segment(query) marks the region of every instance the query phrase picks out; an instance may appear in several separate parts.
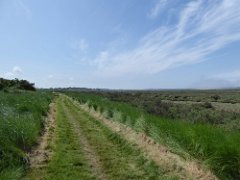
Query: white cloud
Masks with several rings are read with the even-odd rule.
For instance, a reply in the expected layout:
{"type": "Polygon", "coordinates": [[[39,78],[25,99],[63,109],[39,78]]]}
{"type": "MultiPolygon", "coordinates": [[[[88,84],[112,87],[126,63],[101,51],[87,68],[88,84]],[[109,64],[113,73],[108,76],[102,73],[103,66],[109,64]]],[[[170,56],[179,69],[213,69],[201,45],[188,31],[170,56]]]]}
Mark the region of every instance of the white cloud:
{"type": "Polygon", "coordinates": [[[18,66],[14,66],[12,70],[13,73],[16,74],[21,74],[22,73],[22,69],[18,66]]]}
{"type": "Polygon", "coordinates": [[[105,64],[109,62],[109,52],[107,51],[103,51],[101,52],[100,52],[98,56],[93,62],[93,63],[98,65],[99,68],[103,68],[108,64],[105,64]]]}
{"type": "Polygon", "coordinates": [[[74,78],[73,77],[69,77],[69,81],[74,81],[74,78]]]}
{"type": "Polygon", "coordinates": [[[82,52],[86,52],[88,50],[89,46],[89,45],[86,41],[85,39],[81,39],[80,41],[74,43],[73,48],[81,51],[82,52]]]}
{"type": "Polygon", "coordinates": [[[12,71],[4,73],[4,77],[7,78],[15,78],[21,75],[23,71],[22,71],[21,67],[17,66],[14,66],[12,69],[12,71]]]}
{"type": "Polygon", "coordinates": [[[51,74],[49,75],[48,76],[49,79],[51,79],[55,77],[51,74]]]}
{"type": "Polygon", "coordinates": [[[199,0],[188,2],[181,11],[180,9],[178,22],[173,26],[163,26],[148,34],[141,39],[139,45],[134,49],[124,52],[113,53],[109,50],[99,53],[99,54],[94,61],[96,66],[98,67],[98,74],[110,76],[132,74],[141,74],[158,73],[164,70],[175,67],[187,64],[191,64],[200,62],[206,59],[208,55],[224,47],[233,42],[240,40],[240,30],[239,26],[240,22],[240,0],[213,0],[209,1],[199,0]]]}
{"type": "Polygon", "coordinates": [[[165,6],[167,2],[167,0],[158,0],[154,7],[152,8],[148,14],[149,17],[151,18],[155,18],[159,15],[161,11],[165,6]]]}

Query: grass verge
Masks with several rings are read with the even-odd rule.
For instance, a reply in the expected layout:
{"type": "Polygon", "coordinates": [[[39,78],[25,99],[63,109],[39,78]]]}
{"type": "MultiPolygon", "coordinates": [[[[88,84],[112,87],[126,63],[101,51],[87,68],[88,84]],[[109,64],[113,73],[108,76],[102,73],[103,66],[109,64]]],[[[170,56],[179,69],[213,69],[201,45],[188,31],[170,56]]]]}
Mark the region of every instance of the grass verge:
{"type": "Polygon", "coordinates": [[[23,174],[28,162],[27,153],[36,142],[39,135],[44,124],[44,117],[47,113],[49,105],[52,99],[52,94],[44,92],[39,91],[37,92],[22,92],[8,93],[0,92],[0,179],[19,179],[23,174]]]}

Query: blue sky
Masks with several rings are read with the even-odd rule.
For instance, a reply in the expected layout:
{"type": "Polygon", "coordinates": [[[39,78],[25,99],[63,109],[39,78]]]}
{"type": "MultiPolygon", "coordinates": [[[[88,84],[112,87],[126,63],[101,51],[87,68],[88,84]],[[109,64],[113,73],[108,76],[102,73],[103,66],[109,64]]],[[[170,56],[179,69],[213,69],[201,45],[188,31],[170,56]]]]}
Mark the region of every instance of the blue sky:
{"type": "Polygon", "coordinates": [[[240,87],[240,0],[234,0],[104,0],[0,0],[0,76],[8,79],[19,78],[27,79],[35,83],[37,87],[78,87],[126,89],[165,88],[209,88],[240,87]]]}

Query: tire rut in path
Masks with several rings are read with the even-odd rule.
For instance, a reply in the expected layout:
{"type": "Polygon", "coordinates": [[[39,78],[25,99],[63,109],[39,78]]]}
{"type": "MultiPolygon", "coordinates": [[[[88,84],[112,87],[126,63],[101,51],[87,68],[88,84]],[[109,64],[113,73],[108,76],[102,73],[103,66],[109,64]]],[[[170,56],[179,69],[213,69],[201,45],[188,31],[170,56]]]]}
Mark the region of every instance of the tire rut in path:
{"type": "Polygon", "coordinates": [[[85,107],[79,104],[78,102],[74,101],[75,106],[78,107],[88,113],[93,117],[101,121],[114,132],[118,133],[120,135],[129,142],[133,144],[136,144],[139,149],[145,153],[148,158],[153,160],[159,166],[167,171],[171,171],[174,174],[178,175],[182,179],[189,179],[212,180],[216,180],[217,178],[212,172],[203,168],[201,164],[190,160],[186,160],[182,158],[176,154],[170,152],[167,147],[156,143],[153,139],[149,137],[142,133],[138,133],[129,127],[118,122],[115,122],[104,117],[98,112],[92,111],[85,107]]]}
{"type": "Polygon", "coordinates": [[[65,113],[71,125],[72,125],[75,132],[78,135],[81,146],[82,144],[83,152],[84,154],[90,167],[91,167],[92,172],[95,176],[97,179],[104,180],[108,179],[106,173],[105,175],[101,165],[99,157],[96,154],[90,145],[87,139],[81,130],[81,127],[74,116],[69,112],[68,108],[64,103],[63,105],[64,113],[65,113]]]}

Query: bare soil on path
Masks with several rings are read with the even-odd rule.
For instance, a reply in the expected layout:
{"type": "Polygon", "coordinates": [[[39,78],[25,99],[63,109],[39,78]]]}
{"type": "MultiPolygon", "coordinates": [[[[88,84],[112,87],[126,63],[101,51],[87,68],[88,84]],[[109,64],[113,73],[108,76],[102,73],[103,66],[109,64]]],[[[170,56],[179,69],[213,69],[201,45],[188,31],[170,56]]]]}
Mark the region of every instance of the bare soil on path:
{"type": "Polygon", "coordinates": [[[29,154],[29,161],[30,169],[36,169],[41,168],[47,165],[47,163],[51,158],[53,152],[52,151],[49,147],[50,142],[53,141],[55,125],[55,114],[56,110],[55,107],[55,103],[51,103],[49,107],[49,110],[48,115],[45,121],[45,126],[43,130],[43,135],[39,137],[38,142],[37,140],[37,145],[33,147],[32,151],[29,154]]]}

